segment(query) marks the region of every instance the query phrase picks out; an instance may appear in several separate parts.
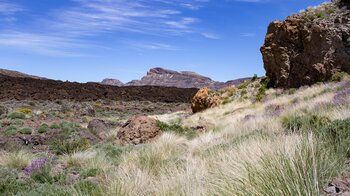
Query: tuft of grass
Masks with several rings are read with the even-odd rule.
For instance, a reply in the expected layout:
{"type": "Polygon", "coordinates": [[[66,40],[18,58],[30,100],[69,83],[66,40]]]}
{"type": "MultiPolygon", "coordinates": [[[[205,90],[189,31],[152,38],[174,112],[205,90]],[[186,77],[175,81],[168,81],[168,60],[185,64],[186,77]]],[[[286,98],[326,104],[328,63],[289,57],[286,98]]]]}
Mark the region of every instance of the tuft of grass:
{"type": "Polygon", "coordinates": [[[24,168],[29,164],[33,157],[32,154],[29,153],[25,151],[16,151],[18,152],[0,154],[0,166],[4,166],[6,167],[15,169],[20,171],[24,168]]]}
{"type": "Polygon", "coordinates": [[[78,151],[83,151],[88,149],[91,147],[89,142],[88,140],[84,138],[79,138],[81,139],[72,140],[54,141],[50,146],[50,150],[54,152],[54,153],[58,155],[67,154],[71,154],[78,151]]]}
{"type": "Polygon", "coordinates": [[[169,124],[166,123],[161,121],[157,121],[157,122],[156,126],[160,129],[165,132],[171,132],[175,133],[179,135],[185,136],[189,139],[196,137],[197,133],[194,129],[189,128],[181,126],[179,123],[175,123],[169,124]]]}

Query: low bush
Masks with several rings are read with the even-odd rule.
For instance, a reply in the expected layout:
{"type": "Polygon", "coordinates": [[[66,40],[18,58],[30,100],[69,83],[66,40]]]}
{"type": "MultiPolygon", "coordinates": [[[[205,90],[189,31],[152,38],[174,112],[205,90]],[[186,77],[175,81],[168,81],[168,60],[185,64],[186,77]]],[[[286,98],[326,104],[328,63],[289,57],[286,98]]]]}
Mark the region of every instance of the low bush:
{"type": "Polygon", "coordinates": [[[330,124],[330,119],[326,117],[319,116],[312,114],[306,114],[304,115],[298,115],[286,116],[282,118],[282,125],[289,133],[289,131],[294,132],[303,132],[313,130],[318,130],[326,125],[330,124]]]}
{"type": "Polygon", "coordinates": [[[25,119],[26,117],[27,116],[23,113],[17,112],[13,112],[9,114],[8,115],[7,117],[11,119],[25,119]]]}
{"type": "Polygon", "coordinates": [[[7,127],[4,132],[5,135],[8,136],[13,136],[17,134],[18,133],[18,129],[17,126],[12,125],[8,127],[7,127]]]}
{"type": "Polygon", "coordinates": [[[43,134],[41,133],[46,133],[49,128],[50,127],[46,124],[42,124],[38,129],[38,133],[43,134]]]}
{"type": "Polygon", "coordinates": [[[29,135],[32,134],[32,129],[30,128],[21,128],[18,132],[21,134],[29,135]]]}
{"type": "Polygon", "coordinates": [[[74,185],[73,190],[75,193],[75,195],[88,195],[101,196],[103,195],[102,190],[98,185],[98,184],[85,180],[79,182],[74,185]]]}
{"type": "Polygon", "coordinates": [[[266,91],[268,90],[268,86],[270,82],[270,79],[267,77],[261,80],[261,85],[257,92],[255,100],[259,102],[263,100],[263,99],[266,95],[266,91]]]}
{"type": "Polygon", "coordinates": [[[337,72],[333,74],[331,78],[331,81],[334,82],[338,82],[342,81],[347,74],[348,73],[342,72],[337,72]]]}

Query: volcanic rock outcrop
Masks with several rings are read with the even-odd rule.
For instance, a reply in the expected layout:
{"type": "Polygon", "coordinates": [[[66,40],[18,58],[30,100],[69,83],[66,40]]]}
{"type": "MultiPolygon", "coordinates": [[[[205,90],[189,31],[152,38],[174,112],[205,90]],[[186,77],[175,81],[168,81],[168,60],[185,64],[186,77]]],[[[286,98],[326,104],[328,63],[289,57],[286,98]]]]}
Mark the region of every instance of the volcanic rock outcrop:
{"type": "MultiPolygon", "coordinates": [[[[246,80],[251,78],[244,78],[230,81],[226,82],[218,82],[213,80],[208,77],[203,76],[196,73],[187,71],[179,72],[171,70],[161,68],[153,68],[148,71],[146,76],[145,76],[140,80],[134,80],[125,84],[124,86],[163,86],[167,87],[188,88],[197,88],[208,87],[215,90],[224,88],[230,86],[234,85],[238,85],[246,80]]],[[[114,85],[121,86],[121,85],[118,81],[116,84],[112,84],[115,82],[111,79],[107,79],[102,82],[102,84],[114,85]]]]}
{"type": "Polygon", "coordinates": [[[343,1],[339,3],[331,3],[323,4],[315,8],[310,8],[298,14],[289,17],[284,21],[274,21],[269,25],[264,44],[261,49],[263,57],[266,74],[271,80],[271,85],[275,87],[281,87],[285,88],[292,87],[299,87],[303,85],[310,85],[317,82],[329,80],[334,73],[342,71],[350,73],[350,10],[343,6],[349,1],[343,1]]]}
{"type": "Polygon", "coordinates": [[[157,122],[155,119],[144,116],[137,116],[130,118],[122,127],[117,134],[117,138],[124,144],[133,144],[135,145],[144,143],[156,137],[160,134],[161,134],[161,130],[157,127],[157,122]]]}
{"type": "Polygon", "coordinates": [[[219,95],[217,95],[210,90],[210,89],[206,87],[201,89],[200,89],[192,99],[191,102],[191,108],[193,113],[195,113],[203,111],[203,110],[217,106],[221,103],[221,99],[219,95]]]}

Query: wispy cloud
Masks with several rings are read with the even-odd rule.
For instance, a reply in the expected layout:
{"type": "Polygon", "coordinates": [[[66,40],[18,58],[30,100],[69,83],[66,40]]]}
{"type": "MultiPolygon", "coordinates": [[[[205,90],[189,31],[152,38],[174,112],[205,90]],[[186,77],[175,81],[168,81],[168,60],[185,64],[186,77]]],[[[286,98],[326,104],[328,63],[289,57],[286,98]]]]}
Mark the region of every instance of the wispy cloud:
{"type": "Polygon", "coordinates": [[[192,4],[186,3],[186,0],[165,1],[161,0],[136,0],[132,1],[120,0],[75,0],[77,6],[61,11],[56,13],[54,26],[74,34],[93,34],[102,32],[121,31],[155,34],[180,34],[193,32],[193,27],[192,25],[199,21],[198,19],[186,16],[182,12],[181,8],[185,5],[189,8],[189,6],[193,8],[204,2],[194,0],[192,4]]]}
{"type": "Polygon", "coordinates": [[[241,33],[240,36],[243,37],[255,37],[256,35],[256,33],[241,33]]]}
{"type": "Polygon", "coordinates": [[[7,33],[0,33],[0,45],[14,48],[26,51],[30,53],[36,53],[44,55],[55,56],[80,56],[83,55],[77,52],[76,53],[76,49],[86,48],[90,46],[76,39],[64,38],[58,36],[52,35],[35,34],[19,32],[9,32],[7,33]]]}
{"type": "Polygon", "coordinates": [[[23,8],[20,6],[16,4],[1,0],[0,1],[0,14],[11,14],[16,12],[23,11],[23,8]]]}
{"type": "Polygon", "coordinates": [[[217,39],[215,40],[220,39],[220,36],[216,34],[212,33],[202,33],[202,36],[206,37],[204,38],[213,39],[217,39]]]}
{"type": "Polygon", "coordinates": [[[173,51],[180,50],[180,49],[174,46],[168,44],[152,42],[148,42],[142,43],[144,42],[139,43],[135,42],[128,42],[127,45],[131,46],[131,47],[139,49],[156,50],[164,50],[173,51]]]}

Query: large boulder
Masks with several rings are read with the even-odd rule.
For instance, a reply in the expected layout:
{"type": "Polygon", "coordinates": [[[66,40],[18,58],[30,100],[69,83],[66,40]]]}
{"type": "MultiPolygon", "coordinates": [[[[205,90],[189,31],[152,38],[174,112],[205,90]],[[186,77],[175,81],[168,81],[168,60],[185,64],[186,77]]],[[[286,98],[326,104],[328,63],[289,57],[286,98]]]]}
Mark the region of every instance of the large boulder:
{"type": "Polygon", "coordinates": [[[265,68],[267,76],[271,79],[272,86],[285,88],[292,87],[299,87],[303,85],[310,85],[317,82],[329,80],[334,73],[341,71],[350,73],[350,11],[345,8],[340,8],[336,3],[328,3],[315,8],[311,8],[298,14],[289,17],[284,21],[274,21],[269,25],[264,44],[261,49],[265,68]]]}
{"type": "Polygon", "coordinates": [[[210,90],[209,88],[205,87],[201,89],[200,89],[192,99],[191,102],[192,113],[197,113],[209,108],[215,107],[221,103],[221,99],[219,95],[217,95],[210,90]]]}
{"type": "Polygon", "coordinates": [[[156,137],[161,134],[161,130],[157,127],[157,122],[155,119],[144,116],[135,116],[133,117],[132,117],[122,126],[117,135],[117,137],[121,142],[123,144],[133,144],[135,145],[144,143],[156,137]]]}

